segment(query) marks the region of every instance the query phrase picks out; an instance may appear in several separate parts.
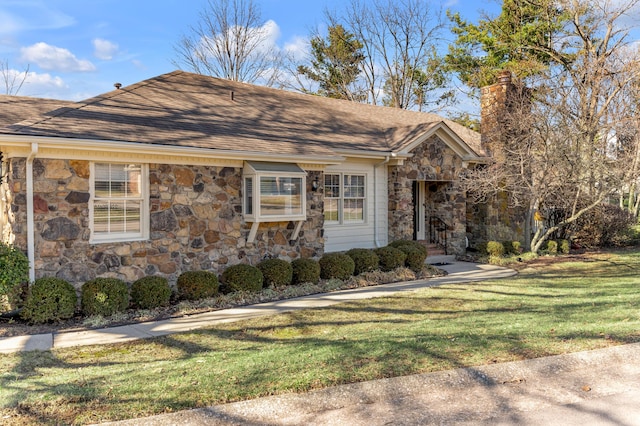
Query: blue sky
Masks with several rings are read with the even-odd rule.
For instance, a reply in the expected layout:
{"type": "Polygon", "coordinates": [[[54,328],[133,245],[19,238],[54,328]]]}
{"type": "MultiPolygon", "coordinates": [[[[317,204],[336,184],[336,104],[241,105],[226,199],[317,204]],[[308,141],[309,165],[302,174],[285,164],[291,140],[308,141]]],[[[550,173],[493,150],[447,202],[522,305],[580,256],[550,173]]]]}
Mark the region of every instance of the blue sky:
{"type": "MultiPolygon", "coordinates": [[[[173,48],[190,26],[197,22],[199,11],[207,4],[205,0],[0,0],[0,62],[8,63],[10,70],[23,71],[29,66],[29,75],[18,95],[79,100],[112,90],[115,81],[127,85],[177,69],[170,61],[177,58],[173,48]]],[[[273,39],[280,48],[290,48],[308,36],[310,30],[322,23],[324,8],[340,8],[346,0],[256,0],[264,19],[273,21],[273,39]]],[[[444,6],[460,13],[469,20],[476,20],[479,9],[494,13],[500,9],[498,1],[450,0],[444,6]]],[[[4,87],[0,87],[0,93],[4,93],[4,87]]]]}

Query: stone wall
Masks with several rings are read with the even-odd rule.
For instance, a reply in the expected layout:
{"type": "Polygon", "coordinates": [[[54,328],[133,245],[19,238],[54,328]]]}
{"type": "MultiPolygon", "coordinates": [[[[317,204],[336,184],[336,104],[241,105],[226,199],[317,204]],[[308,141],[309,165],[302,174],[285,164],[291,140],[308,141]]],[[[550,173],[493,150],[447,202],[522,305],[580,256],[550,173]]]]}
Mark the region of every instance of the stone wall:
{"type": "Polygon", "coordinates": [[[448,226],[448,249],[450,253],[461,254],[465,251],[466,221],[466,198],[464,193],[457,182],[457,177],[463,168],[462,160],[441,140],[437,136],[433,136],[412,151],[413,157],[405,160],[403,165],[389,167],[389,240],[404,239],[413,239],[414,231],[414,220],[413,183],[417,181],[425,181],[433,184],[429,185],[433,190],[428,196],[427,202],[432,206],[432,211],[427,213],[440,217],[448,226]]]}
{"type": "MultiPolygon", "coordinates": [[[[244,221],[242,214],[242,168],[149,164],[150,240],[130,242],[89,244],[89,161],[34,159],[34,198],[36,233],[35,267],[37,276],[59,276],[77,285],[96,277],[115,277],[131,282],[145,275],[161,275],[174,282],[183,271],[204,269],[220,273],[229,265],[240,263],[256,264],[267,256],[278,257],[290,260],[299,257],[317,257],[323,254],[324,243],[321,230],[323,225],[321,193],[312,192],[310,186],[318,172],[309,172],[307,194],[307,219],[297,240],[290,242],[295,224],[290,222],[261,223],[254,243],[248,243],[247,238],[251,224],[244,221]]],[[[13,193],[12,209],[17,215],[12,227],[16,246],[26,250],[26,208],[24,159],[13,160],[13,173],[10,185],[13,193]]]]}

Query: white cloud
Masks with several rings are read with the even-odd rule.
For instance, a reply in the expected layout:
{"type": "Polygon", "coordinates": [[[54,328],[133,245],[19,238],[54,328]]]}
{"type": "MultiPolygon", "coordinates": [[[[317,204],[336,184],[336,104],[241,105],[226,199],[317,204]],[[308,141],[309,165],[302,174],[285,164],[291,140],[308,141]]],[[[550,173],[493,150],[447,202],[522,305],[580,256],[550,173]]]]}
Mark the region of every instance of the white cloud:
{"type": "Polygon", "coordinates": [[[21,60],[30,63],[34,63],[44,70],[53,70],[63,72],[86,72],[93,71],[97,68],[88,60],[81,60],[77,58],[67,49],[49,45],[43,42],[39,42],[31,46],[27,47],[21,49],[21,60]]]}
{"type": "Polygon", "coordinates": [[[116,53],[118,52],[119,46],[116,44],[104,39],[97,38],[92,41],[94,48],[94,56],[100,59],[105,60],[111,60],[116,53]]]}
{"type": "Polygon", "coordinates": [[[14,94],[22,96],[30,96],[54,98],[61,99],[67,95],[68,87],[62,78],[45,73],[19,71],[14,69],[9,69],[7,73],[10,80],[17,84],[13,88],[14,94]],[[21,87],[16,86],[24,80],[21,87]],[[19,91],[15,93],[18,89],[19,91]]]}
{"type": "Polygon", "coordinates": [[[284,46],[284,51],[290,56],[296,60],[301,60],[307,57],[310,52],[310,46],[308,38],[304,37],[297,36],[288,42],[284,46]]]}

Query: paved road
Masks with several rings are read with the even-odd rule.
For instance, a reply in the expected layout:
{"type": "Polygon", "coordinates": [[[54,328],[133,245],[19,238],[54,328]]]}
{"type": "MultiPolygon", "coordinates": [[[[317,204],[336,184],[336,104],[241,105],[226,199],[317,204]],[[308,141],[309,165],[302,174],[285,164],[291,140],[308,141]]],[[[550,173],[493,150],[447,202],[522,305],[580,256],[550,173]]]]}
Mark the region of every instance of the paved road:
{"type": "Polygon", "coordinates": [[[419,375],[379,380],[335,387],[309,393],[275,396],[146,418],[107,424],[120,426],[139,425],[146,426],[169,425],[336,425],[363,426],[402,425],[581,425],[610,425],[625,426],[640,425],[640,343],[593,351],[419,375]]]}

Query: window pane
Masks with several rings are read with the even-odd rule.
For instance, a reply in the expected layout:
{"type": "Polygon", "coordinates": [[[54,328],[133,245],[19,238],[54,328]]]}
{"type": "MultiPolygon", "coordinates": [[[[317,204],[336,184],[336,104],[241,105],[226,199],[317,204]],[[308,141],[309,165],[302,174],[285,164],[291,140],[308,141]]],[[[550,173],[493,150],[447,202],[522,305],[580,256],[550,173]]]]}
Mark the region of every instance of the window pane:
{"type": "Polygon", "coordinates": [[[99,233],[104,233],[109,231],[109,202],[95,202],[94,205],[93,219],[94,225],[94,232],[99,233]]]}
{"type": "Polygon", "coordinates": [[[325,197],[336,198],[340,197],[340,175],[325,174],[325,197]]]}
{"type": "Polygon", "coordinates": [[[113,233],[115,232],[117,233],[125,231],[125,209],[124,202],[110,202],[109,211],[109,231],[113,233]]]}
{"type": "Polygon", "coordinates": [[[110,169],[108,164],[95,164],[95,195],[97,197],[110,197],[110,169]]]}
{"type": "Polygon", "coordinates": [[[360,199],[344,199],[344,216],[343,221],[364,221],[364,200],[360,199]]]}
{"type": "Polygon", "coordinates": [[[293,215],[302,215],[302,178],[278,177],[260,177],[260,205],[261,209],[260,214],[268,216],[293,215]]]}
{"type": "Polygon", "coordinates": [[[344,175],[344,196],[348,198],[364,197],[364,176],[360,175],[344,175]]]}
{"type": "Polygon", "coordinates": [[[339,214],[338,216],[339,208],[339,200],[335,199],[325,199],[324,206],[324,215],[325,221],[334,222],[339,221],[339,214]]]}
{"type": "Polygon", "coordinates": [[[249,215],[253,215],[253,178],[246,177],[245,180],[245,213],[249,215]]]}
{"type": "Polygon", "coordinates": [[[141,206],[140,202],[136,201],[125,201],[125,231],[130,232],[141,232],[141,206]]]}

